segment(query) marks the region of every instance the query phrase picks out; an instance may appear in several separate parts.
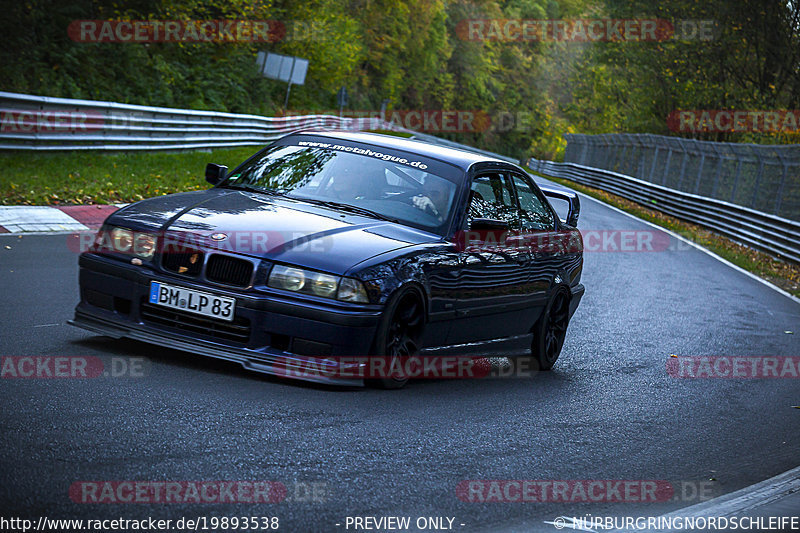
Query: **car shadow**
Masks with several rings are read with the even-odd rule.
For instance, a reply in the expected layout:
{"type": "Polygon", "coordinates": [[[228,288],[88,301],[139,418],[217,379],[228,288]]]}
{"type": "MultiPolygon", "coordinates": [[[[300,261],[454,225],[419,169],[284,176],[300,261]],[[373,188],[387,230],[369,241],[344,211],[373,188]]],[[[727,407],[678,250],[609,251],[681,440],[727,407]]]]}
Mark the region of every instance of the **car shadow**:
{"type": "Polygon", "coordinates": [[[361,390],[365,387],[353,386],[331,385],[306,381],[271,375],[247,369],[237,362],[205,356],[200,356],[186,351],[158,346],[136,340],[124,338],[117,339],[101,336],[96,336],[70,341],[70,344],[97,352],[87,355],[114,357],[142,357],[148,359],[151,363],[155,363],[169,367],[185,369],[192,369],[210,374],[224,375],[249,380],[255,379],[277,385],[343,392],[361,390]]]}
{"type": "MultiPolygon", "coordinates": [[[[248,380],[256,380],[275,385],[297,388],[336,392],[370,391],[375,389],[368,387],[319,383],[266,374],[246,369],[240,363],[204,356],[200,356],[181,350],[156,346],[140,341],[125,338],[117,339],[100,336],[94,336],[70,341],[71,345],[94,352],[86,355],[113,357],[142,357],[156,364],[174,368],[191,369],[209,374],[223,375],[248,380]]],[[[557,368],[549,371],[526,372],[522,375],[504,375],[498,370],[493,374],[474,377],[444,377],[411,379],[403,389],[380,391],[388,394],[400,392],[443,391],[453,389],[468,389],[470,394],[487,393],[500,389],[507,391],[509,387],[556,387],[569,381],[569,375],[557,368]]]]}

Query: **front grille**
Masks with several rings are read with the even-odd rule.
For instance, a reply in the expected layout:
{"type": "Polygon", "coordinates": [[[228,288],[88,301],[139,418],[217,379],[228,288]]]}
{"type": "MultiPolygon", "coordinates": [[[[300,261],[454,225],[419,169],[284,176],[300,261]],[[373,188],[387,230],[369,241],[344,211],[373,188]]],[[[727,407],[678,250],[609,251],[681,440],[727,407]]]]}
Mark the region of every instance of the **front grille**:
{"type": "Polygon", "coordinates": [[[192,276],[197,276],[200,272],[202,268],[204,255],[202,251],[193,249],[188,249],[183,247],[179,250],[164,250],[161,262],[164,269],[177,273],[192,276]]]}
{"type": "Polygon", "coordinates": [[[235,286],[246,287],[250,285],[253,269],[253,264],[249,261],[220,254],[212,254],[209,258],[206,268],[206,278],[210,281],[235,286]]]}
{"type": "Polygon", "coordinates": [[[148,304],[143,299],[140,310],[142,319],[148,322],[214,338],[242,343],[247,343],[250,336],[251,329],[249,320],[241,317],[236,317],[233,322],[225,322],[148,304]]]}

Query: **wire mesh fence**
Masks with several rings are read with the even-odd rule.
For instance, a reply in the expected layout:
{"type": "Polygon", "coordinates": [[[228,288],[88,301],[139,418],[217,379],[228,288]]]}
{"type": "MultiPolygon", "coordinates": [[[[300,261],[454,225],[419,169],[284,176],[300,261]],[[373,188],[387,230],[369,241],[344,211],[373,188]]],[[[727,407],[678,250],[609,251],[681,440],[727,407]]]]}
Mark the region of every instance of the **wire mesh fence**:
{"type": "Polygon", "coordinates": [[[800,145],[761,145],[711,142],[647,134],[604,134],[598,135],[568,134],[565,162],[613,171],[680,191],[725,201],[792,220],[800,220],[800,145]]]}

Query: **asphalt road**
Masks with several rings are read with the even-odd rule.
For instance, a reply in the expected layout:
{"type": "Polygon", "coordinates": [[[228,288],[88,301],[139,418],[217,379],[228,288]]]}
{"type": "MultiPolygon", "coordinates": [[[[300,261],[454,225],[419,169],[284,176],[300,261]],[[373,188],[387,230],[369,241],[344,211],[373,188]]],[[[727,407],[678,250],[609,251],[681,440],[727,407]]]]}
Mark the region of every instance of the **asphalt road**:
{"type": "MultiPolygon", "coordinates": [[[[78,379],[0,379],[0,505],[3,517],[48,518],[170,518],[206,516],[278,516],[283,531],[344,531],[347,516],[454,517],[453,528],[460,531],[492,530],[504,526],[556,531],[542,522],[560,515],[656,515],[698,502],[688,494],[687,501],[570,503],[476,503],[459,500],[455,489],[462,480],[668,480],[676,487],[703,482],[708,495],[722,495],[800,465],[800,380],[676,379],[665,371],[668,356],[800,356],[800,305],[700,251],[669,238],[670,249],[654,252],[586,251],[585,260],[586,295],[571,324],[562,356],[554,371],[526,378],[414,382],[401,391],[339,390],[282,381],[245,372],[238,366],[133,342],[104,339],[66,325],[77,299],[77,255],[67,247],[67,235],[44,236],[0,237],[0,356],[99,356],[107,365],[113,357],[143,357],[146,362],[145,377],[78,379]],[[71,483],[89,480],[274,480],[288,487],[288,499],[276,504],[79,504],[69,498],[71,483]],[[305,493],[316,482],[316,499],[305,493]]],[[[647,225],[584,197],[580,228],[588,230],[653,230],[647,225]]]]}

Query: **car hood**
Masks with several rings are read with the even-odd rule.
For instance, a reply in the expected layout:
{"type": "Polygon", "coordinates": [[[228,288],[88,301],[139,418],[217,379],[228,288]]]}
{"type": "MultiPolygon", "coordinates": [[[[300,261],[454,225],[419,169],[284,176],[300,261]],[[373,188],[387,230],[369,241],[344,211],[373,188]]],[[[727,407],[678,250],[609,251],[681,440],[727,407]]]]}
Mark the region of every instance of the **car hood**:
{"type": "Polygon", "coordinates": [[[107,219],[107,223],[142,231],[150,231],[165,235],[165,242],[195,243],[229,252],[331,272],[344,274],[353,266],[374,256],[417,244],[435,241],[439,237],[403,225],[321,207],[298,201],[243,191],[216,188],[210,190],[176,194],[149,199],[132,204],[114,213],[107,219]]]}

